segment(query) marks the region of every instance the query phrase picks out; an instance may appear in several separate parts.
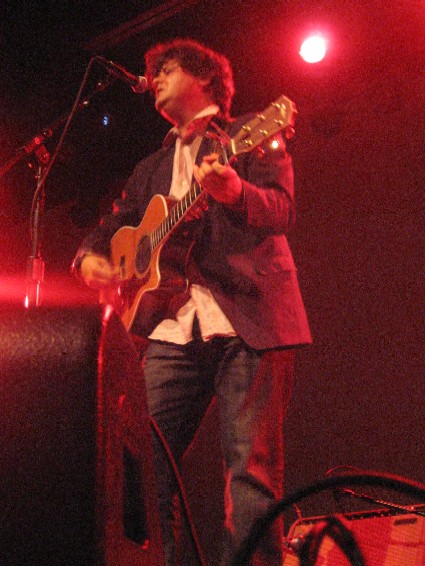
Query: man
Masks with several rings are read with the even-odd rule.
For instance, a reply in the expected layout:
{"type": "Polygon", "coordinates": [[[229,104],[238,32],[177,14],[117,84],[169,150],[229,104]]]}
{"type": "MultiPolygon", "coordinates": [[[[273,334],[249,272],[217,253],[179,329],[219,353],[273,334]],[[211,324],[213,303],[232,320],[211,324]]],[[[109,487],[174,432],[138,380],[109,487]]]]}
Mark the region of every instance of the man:
{"type": "MultiPolygon", "coordinates": [[[[143,313],[131,328],[149,333],[149,344],[144,363],[149,412],[161,431],[177,463],[181,461],[213,397],[217,398],[225,476],[225,519],[222,564],[228,565],[257,518],[283,495],[283,420],[292,382],[295,347],[311,342],[310,333],[297,281],[296,271],[286,237],[294,219],[293,175],[291,161],[280,136],[277,147],[265,144],[262,150],[245,153],[232,165],[221,163],[216,138],[225,131],[231,139],[248,119],[229,119],[229,110],[234,91],[231,66],[225,57],[194,41],[178,39],[149,49],[145,57],[148,78],[154,95],[156,108],[173,126],[162,148],[138,164],[126,185],[123,198],[116,202],[114,214],[104,218],[100,226],[84,240],[75,260],[75,268],[89,286],[100,289],[116,284],[120,270],[109,261],[111,237],[123,225],[138,226],[153,195],[160,194],[179,200],[188,191],[193,174],[209,198],[190,211],[170,246],[178,250],[189,234],[191,243],[182,268],[189,284],[187,289],[177,291],[157,313],[155,324],[147,331],[143,313]]],[[[172,500],[177,488],[165,453],[155,437],[154,442],[164,549],[167,566],[175,565],[172,500]]],[[[277,521],[257,549],[253,564],[275,566],[282,564],[282,525],[277,521]]]]}

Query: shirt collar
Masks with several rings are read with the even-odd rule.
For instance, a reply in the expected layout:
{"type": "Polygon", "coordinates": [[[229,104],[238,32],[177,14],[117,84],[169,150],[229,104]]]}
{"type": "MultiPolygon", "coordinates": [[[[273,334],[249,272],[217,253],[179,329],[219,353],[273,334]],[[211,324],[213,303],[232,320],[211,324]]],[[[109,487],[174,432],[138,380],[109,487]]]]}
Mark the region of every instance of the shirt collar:
{"type": "MultiPolygon", "coordinates": [[[[193,119],[188,126],[188,132],[185,137],[186,143],[190,143],[194,136],[203,134],[211,118],[219,113],[219,107],[213,104],[208,106],[195,115],[193,119]]],[[[177,137],[181,137],[178,129],[175,125],[167,133],[163,141],[163,147],[167,147],[173,143],[177,137]]]]}

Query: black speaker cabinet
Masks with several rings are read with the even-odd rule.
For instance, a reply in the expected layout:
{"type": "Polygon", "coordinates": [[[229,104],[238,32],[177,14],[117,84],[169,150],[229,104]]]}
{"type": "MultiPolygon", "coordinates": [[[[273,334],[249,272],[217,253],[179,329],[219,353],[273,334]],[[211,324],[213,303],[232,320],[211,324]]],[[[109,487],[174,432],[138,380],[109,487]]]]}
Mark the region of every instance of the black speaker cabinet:
{"type": "MultiPolygon", "coordinates": [[[[376,510],[338,515],[338,517],[351,533],[362,553],[366,566],[425,566],[425,517],[411,513],[396,513],[386,510],[376,510]]],[[[324,566],[350,566],[350,562],[331,538],[326,536],[322,542],[317,560],[317,565],[324,566]]],[[[313,527],[323,525],[327,517],[313,517],[298,521],[291,526],[288,537],[296,545],[302,545],[303,540],[313,527]]],[[[295,555],[287,554],[284,560],[284,566],[299,566],[299,560],[295,555]]],[[[420,512],[424,511],[423,505],[420,512]]]]}
{"type": "Polygon", "coordinates": [[[36,308],[32,309],[0,307],[0,566],[162,566],[163,562],[150,431],[143,377],[135,348],[119,319],[109,307],[85,307],[75,308],[36,308]]]}

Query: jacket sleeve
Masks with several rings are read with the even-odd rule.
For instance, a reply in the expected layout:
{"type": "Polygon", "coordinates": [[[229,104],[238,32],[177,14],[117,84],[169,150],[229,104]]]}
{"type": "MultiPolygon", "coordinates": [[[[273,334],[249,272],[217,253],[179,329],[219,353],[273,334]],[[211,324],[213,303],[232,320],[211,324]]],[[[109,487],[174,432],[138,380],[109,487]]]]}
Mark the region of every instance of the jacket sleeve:
{"type": "Polygon", "coordinates": [[[266,142],[263,147],[242,155],[234,166],[242,180],[243,198],[234,208],[239,214],[240,220],[250,227],[269,234],[288,234],[295,220],[294,183],[292,160],[286,149],[286,145],[281,135],[273,137],[274,144],[266,142]]]}

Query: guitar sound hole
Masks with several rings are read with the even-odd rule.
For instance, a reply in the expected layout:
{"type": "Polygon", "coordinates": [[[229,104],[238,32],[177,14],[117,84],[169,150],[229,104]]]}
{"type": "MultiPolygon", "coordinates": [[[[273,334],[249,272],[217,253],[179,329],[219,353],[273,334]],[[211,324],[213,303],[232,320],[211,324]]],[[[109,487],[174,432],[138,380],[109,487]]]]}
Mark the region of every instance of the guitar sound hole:
{"type": "Polygon", "coordinates": [[[149,265],[151,258],[151,249],[150,238],[146,235],[140,239],[137,250],[136,254],[135,263],[137,271],[141,273],[145,272],[149,265]]]}

